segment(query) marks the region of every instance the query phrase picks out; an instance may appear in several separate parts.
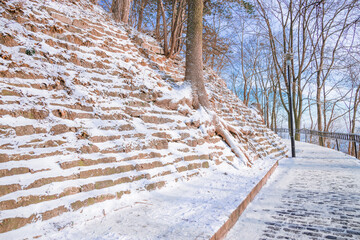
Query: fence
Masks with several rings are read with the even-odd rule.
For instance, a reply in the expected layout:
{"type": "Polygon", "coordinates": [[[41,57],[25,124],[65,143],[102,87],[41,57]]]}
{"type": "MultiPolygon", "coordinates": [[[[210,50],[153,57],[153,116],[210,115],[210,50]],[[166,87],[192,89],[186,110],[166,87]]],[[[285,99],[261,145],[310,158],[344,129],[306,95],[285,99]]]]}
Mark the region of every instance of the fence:
{"type": "MultiPolygon", "coordinates": [[[[359,157],[358,152],[358,148],[359,150],[360,148],[360,135],[356,134],[343,133],[329,132],[322,132],[314,130],[304,129],[300,129],[295,132],[299,134],[304,137],[301,138],[307,143],[309,138],[311,143],[312,141],[312,137],[314,136],[318,137],[322,137],[325,139],[335,139],[335,146],[338,151],[342,151],[342,149],[340,144],[340,140],[342,141],[346,141],[347,143],[352,142],[354,147],[354,156],[358,158],[359,157]],[[358,143],[359,147],[359,149],[357,146],[358,143]]],[[[278,128],[280,129],[276,129],[276,133],[288,133],[290,129],[282,128],[278,128]]],[[[347,150],[342,152],[348,152],[347,150]]]]}

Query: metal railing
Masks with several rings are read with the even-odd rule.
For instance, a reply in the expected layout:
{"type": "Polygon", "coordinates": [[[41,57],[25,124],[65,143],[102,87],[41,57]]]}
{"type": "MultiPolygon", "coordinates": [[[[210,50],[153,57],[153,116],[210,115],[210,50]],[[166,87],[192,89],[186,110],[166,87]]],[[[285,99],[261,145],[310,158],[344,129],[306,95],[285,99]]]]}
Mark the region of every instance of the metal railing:
{"type": "MultiPolygon", "coordinates": [[[[314,130],[304,129],[300,129],[295,131],[297,134],[301,134],[305,135],[305,141],[307,141],[308,137],[306,136],[309,136],[311,140],[313,135],[314,136],[326,138],[331,139],[335,139],[336,147],[337,150],[340,151],[339,142],[339,140],[344,140],[348,142],[353,142],[354,150],[354,156],[358,158],[358,149],[357,144],[359,144],[359,149],[360,147],[360,135],[358,134],[345,133],[329,132],[323,132],[314,130]]],[[[276,133],[288,133],[290,129],[284,128],[278,128],[277,130],[276,128],[276,133]]]]}

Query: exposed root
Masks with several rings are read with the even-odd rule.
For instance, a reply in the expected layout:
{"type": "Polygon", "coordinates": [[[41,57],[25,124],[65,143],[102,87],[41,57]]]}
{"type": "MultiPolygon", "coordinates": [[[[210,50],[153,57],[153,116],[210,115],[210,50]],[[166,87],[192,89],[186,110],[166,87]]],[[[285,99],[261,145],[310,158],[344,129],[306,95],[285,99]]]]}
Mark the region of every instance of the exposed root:
{"type": "Polygon", "coordinates": [[[215,130],[218,135],[222,137],[227,144],[231,149],[234,154],[247,166],[251,167],[253,164],[250,159],[250,158],[246,153],[246,152],[242,147],[237,145],[235,140],[231,134],[232,132],[240,141],[241,137],[241,133],[239,132],[234,128],[228,124],[224,123],[216,114],[213,114],[213,122],[215,126],[215,130]]]}
{"type": "MultiPolygon", "coordinates": [[[[214,112],[202,107],[199,110],[201,114],[197,114],[196,117],[192,119],[190,124],[196,127],[201,128],[202,132],[209,135],[210,137],[216,135],[220,136],[230,148],[231,150],[242,163],[250,168],[253,164],[251,158],[242,147],[236,140],[237,139],[241,143],[243,139],[252,147],[253,147],[245,136],[239,131],[222,119],[214,112]]],[[[233,166],[238,169],[239,166],[236,162],[231,164],[233,166]]]]}
{"type": "MultiPolygon", "coordinates": [[[[251,143],[247,137],[245,137],[243,133],[239,131],[237,131],[234,127],[229,124],[226,124],[228,131],[237,136],[239,140],[242,139],[244,139],[246,142],[258,156],[260,158],[262,158],[261,154],[256,151],[256,147],[251,143]]],[[[252,133],[249,131],[244,134],[250,135],[252,133]]],[[[250,160],[249,160],[251,164],[253,164],[250,160]]],[[[249,159],[249,157],[247,158],[249,159]]]]}

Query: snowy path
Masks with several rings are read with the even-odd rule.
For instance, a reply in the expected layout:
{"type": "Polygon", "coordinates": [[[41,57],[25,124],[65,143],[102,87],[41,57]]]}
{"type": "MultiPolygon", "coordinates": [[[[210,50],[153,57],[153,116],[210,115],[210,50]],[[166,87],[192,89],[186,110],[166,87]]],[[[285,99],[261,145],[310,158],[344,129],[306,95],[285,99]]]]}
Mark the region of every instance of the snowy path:
{"type": "Polygon", "coordinates": [[[248,207],[235,225],[228,233],[226,239],[303,239],[360,239],[360,161],[342,153],[313,145],[297,142],[297,159],[282,159],[276,171],[254,200],[248,207]]]}

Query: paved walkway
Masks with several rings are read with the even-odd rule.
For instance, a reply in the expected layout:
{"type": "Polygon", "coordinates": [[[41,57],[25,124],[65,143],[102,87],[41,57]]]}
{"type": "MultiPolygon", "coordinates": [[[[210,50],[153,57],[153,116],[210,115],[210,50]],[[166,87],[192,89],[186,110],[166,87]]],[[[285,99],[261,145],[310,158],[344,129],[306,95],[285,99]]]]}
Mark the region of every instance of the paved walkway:
{"type": "Polygon", "coordinates": [[[360,160],[336,151],[304,143],[297,143],[297,158],[282,160],[277,170],[247,209],[233,228],[227,235],[226,239],[244,239],[248,240],[257,239],[360,239],[360,160]]]}

